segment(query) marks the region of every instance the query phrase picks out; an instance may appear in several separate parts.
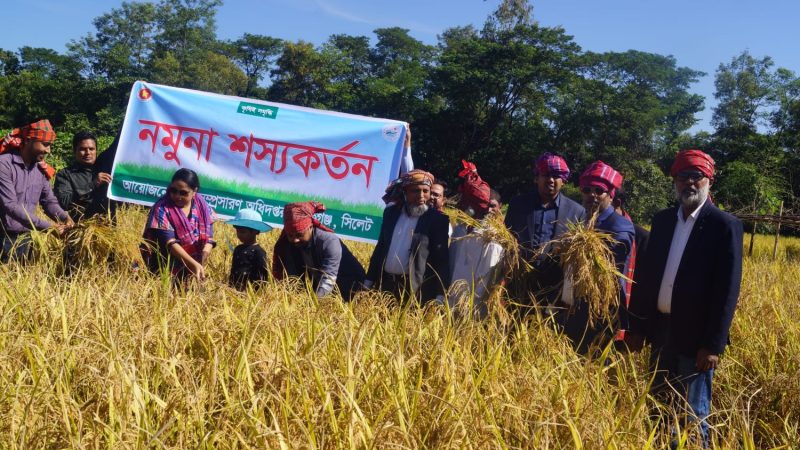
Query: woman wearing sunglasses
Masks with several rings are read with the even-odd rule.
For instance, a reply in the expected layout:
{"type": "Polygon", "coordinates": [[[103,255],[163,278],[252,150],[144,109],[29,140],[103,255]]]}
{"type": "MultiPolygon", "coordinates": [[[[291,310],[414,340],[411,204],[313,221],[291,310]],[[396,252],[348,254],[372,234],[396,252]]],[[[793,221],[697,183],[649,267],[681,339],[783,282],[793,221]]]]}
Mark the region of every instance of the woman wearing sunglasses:
{"type": "Polygon", "coordinates": [[[183,168],[175,172],[165,194],[152,207],[146,223],[144,238],[147,244],[143,249],[143,256],[150,270],[156,271],[168,261],[171,274],[178,280],[183,280],[192,275],[198,280],[203,280],[206,275],[204,267],[215,244],[213,240],[213,212],[198,192],[200,185],[197,174],[192,170],[183,168]]]}

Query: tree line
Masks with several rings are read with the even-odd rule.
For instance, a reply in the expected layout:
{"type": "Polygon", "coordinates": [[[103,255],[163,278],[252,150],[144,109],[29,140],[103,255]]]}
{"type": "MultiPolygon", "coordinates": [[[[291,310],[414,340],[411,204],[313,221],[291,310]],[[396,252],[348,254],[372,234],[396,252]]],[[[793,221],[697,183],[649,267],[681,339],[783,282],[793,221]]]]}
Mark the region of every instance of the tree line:
{"type": "Polygon", "coordinates": [[[714,78],[718,105],[713,109],[712,132],[690,133],[705,99],[689,89],[705,73],[678,65],[674,57],[639,51],[597,53],[583,50],[563,28],[542,26],[534,20],[532,6],[525,0],[504,0],[480,28],[469,25],[442,30],[436,45],[424,44],[399,27],[375,29],[374,36],[333,35],[320,45],[248,33],[235,40],[217,39],[215,17],[222,0],[161,0],[157,2],[126,2],[93,20],[94,31],[68,43],[65,54],[44,48],[0,49],[0,128],[7,129],[37,117],[47,117],[65,137],[57,142],[55,159],[68,157],[68,134],[81,129],[92,129],[109,143],[121,125],[131,85],[137,80],[310,107],[407,121],[412,124],[414,162],[447,180],[454,180],[461,159],[473,160],[484,177],[506,198],[532,187],[532,161],[543,151],[563,153],[575,173],[600,158],[624,173],[633,219],[642,224],[671,201],[671,183],[666,174],[676,151],[690,147],[702,149],[716,158],[718,173],[713,190],[715,201],[730,211],[774,212],[782,200],[791,205],[800,187],[800,78],[791,71],[777,66],[769,56],[755,57],[746,51],[719,65],[714,78]]]}

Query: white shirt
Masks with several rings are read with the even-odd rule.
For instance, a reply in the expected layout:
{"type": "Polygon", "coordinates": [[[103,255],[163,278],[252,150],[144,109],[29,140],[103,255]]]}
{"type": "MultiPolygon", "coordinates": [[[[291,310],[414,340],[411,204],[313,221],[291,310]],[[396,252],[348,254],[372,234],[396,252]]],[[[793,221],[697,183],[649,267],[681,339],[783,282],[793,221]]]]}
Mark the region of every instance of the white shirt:
{"type": "Polygon", "coordinates": [[[388,273],[396,275],[409,274],[409,261],[411,250],[412,237],[418,221],[419,217],[409,217],[404,207],[394,228],[390,245],[384,266],[384,270],[388,273]]]}
{"type": "Polygon", "coordinates": [[[692,231],[698,215],[705,202],[704,202],[684,220],[682,206],[677,209],[677,220],[668,256],[665,267],[657,301],[657,308],[659,312],[666,314],[671,314],[671,308],[673,289],[676,275],[688,240],[692,231]]]}
{"type": "Polygon", "coordinates": [[[500,274],[498,270],[503,257],[504,251],[501,245],[492,241],[488,241],[481,235],[474,233],[468,234],[465,226],[459,223],[454,230],[452,243],[449,249],[451,272],[451,286],[448,295],[448,303],[452,309],[460,302],[468,302],[472,300],[474,310],[483,318],[486,314],[486,301],[500,274]]]}

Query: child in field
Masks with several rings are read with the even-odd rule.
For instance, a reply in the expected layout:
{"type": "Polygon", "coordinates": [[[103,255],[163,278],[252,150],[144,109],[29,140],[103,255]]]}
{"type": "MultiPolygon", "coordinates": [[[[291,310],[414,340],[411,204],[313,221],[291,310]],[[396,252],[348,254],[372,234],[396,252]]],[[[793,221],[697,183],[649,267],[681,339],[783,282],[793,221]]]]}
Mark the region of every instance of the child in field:
{"type": "Polygon", "coordinates": [[[271,230],[270,226],[263,222],[260,214],[252,209],[243,209],[238,211],[234,219],[226,222],[235,227],[237,236],[241,243],[234,250],[229,280],[229,284],[237,290],[246,290],[248,283],[253,284],[268,280],[268,273],[266,252],[259,246],[256,240],[258,233],[271,230]]]}

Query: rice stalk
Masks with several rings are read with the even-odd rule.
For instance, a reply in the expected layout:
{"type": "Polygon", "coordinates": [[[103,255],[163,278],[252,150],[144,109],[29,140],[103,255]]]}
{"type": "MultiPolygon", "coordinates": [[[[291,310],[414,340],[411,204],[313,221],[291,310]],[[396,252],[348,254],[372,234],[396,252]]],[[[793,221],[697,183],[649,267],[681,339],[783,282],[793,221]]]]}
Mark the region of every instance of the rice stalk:
{"type": "Polygon", "coordinates": [[[39,232],[31,232],[33,260],[49,260],[53,265],[57,274],[69,273],[82,267],[98,268],[108,265],[121,269],[125,269],[142,262],[139,246],[142,241],[138,230],[114,224],[108,217],[98,215],[80,221],[60,234],[52,228],[39,232]]]}
{"type": "MultiPolygon", "coordinates": [[[[266,288],[244,292],[223,288],[232,251],[222,244],[212,252],[209,279],[220,286],[197,290],[176,291],[150,272],[79,270],[69,278],[53,277],[49,261],[0,265],[0,362],[0,448],[471,448],[668,448],[673,435],[664,419],[675,420],[671,410],[647,395],[651,379],[647,353],[622,356],[609,351],[609,365],[575,355],[569,342],[537,315],[509,330],[492,321],[459,321],[433,308],[400,308],[384,294],[369,290],[348,304],[336,298],[314,299],[298,282],[269,283],[266,288]]],[[[796,448],[800,438],[800,287],[800,265],[770,260],[773,242],[770,236],[757,236],[756,257],[745,259],[742,293],[731,332],[732,341],[713,380],[712,446],[719,448],[796,448]]],[[[123,211],[117,222],[137,236],[145,219],[143,210],[123,211]]],[[[347,242],[354,254],[365,264],[373,250],[369,244],[347,242]]],[[[278,233],[263,233],[258,242],[270,249],[278,233]]],[[[231,227],[216,227],[215,237],[222,242],[231,227]]],[[[780,244],[800,244],[796,237],[780,244]]]]}
{"type": "MultiPolygon", "coordinates": [[[[587,223],[569,223],[567,232],[550,242],[558,253],[563,271],[571,277],[575,301],[586,301],[590,306],[589,326],[593,326],[597,321],[614,324],[616,311],[619,306],[619,279],[625,277],[616,267],[611,247],[616,242],[608,233],[595,229],[596,212],[587,223]]],[[[541,248],[548,248],[547,244],[541,248]]]]}
{"type": "MultiPolygon", "coordinates": [[[[457,208],[445,207],[444,212],[453,223],[463,224],[469,228],[472,236],[480,236],[487,242],[493,242],[499,244],[503,250],[503,257],[499,271],[502,275],[499,282],[493,285],[487,297],[490,315],[499,319],[501,323],[508,324],[513,320],[506,310],[508,293],[505,287],[505,279],[524,276],[534,268],[521,256],[519,243],[516,238],[504,223],[504,217],[500,214],[487,215],[482,219],[478,219],[457,208]]],[[[453,238],[453,242],[468,236],[453,238]]]]}

